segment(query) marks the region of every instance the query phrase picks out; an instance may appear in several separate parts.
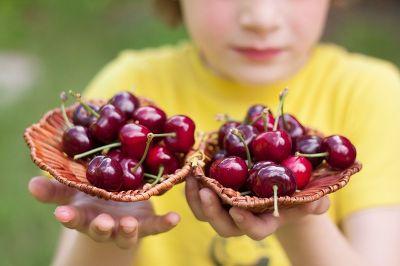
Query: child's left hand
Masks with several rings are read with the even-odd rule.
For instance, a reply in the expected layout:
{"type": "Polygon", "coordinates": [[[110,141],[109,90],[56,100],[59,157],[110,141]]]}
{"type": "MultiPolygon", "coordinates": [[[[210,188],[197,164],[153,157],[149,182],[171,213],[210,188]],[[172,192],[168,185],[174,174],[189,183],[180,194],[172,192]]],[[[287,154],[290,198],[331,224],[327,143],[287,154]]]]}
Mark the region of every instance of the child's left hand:
{"type": "Polygon", "coordinates": [[[224,209],[217,194],[207,188],[201,188],[197,180],[193,176],[186,179],[186,197],[190,207],[198,220],[208,222],[221,237],[228,237],[246,235],[255,240],[261,240],[272,234],[278,229],[283,226],[295,225],[296,224],[311,214],[321,214],[326,212],[330,206],[329,198],[326,196],[317,201],[289,209],[280,209],[280,217],[275,217],[269,212],[258,214],[253,213],[237,207],[233,207],[228,210],[224,209]]]}

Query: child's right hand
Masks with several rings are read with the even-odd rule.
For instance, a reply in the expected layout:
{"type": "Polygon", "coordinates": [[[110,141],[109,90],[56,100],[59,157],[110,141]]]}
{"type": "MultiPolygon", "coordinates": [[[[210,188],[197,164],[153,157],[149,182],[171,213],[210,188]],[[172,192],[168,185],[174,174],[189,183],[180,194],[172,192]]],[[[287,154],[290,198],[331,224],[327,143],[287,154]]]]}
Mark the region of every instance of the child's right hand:
{"type": "Polygon", "coordinates": [[[54,203],[58,205],[54,212],[55,218],[66,227],[71,229],[75,229],[87,235],[97,242],[104,242],[113,241],[119,248],[129,248],[137,244],[139,238],[149,235],[157,234],[169,231],[176,226],[180,219],[179,215],[171,212],[161,216],[156,215],[150,201],[146,201],[130,203],[107,201],[87,195],[47,177],[33,177],[29,183],[29,192],[38,200],[45,203],[54,203]]]}

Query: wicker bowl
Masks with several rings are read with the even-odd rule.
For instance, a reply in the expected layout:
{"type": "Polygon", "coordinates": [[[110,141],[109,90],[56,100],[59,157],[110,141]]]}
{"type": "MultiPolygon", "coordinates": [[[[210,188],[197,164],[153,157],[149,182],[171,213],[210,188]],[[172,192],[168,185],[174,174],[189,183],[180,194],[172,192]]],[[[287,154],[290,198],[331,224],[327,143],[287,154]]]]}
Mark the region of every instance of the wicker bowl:
{"type": "MultiPolygon", "coordinates": [[[[309,183],[302,191],[297,191],[291,196],[278,197],[278,204],[279,208],[290,208],[300,204],[311,202],[317,200],[325,195],[335,192],[345,186],[349,181],[351,176],[361,170],[362,166],[360,162],[356,161],[353,165],[346,169],[341,171],[332,170],[327,164],[323,164],[313,172],[309,183]]],[[[273,197],[269,198],[261,198],[254,196],[243,196],[237,191],[223,186],[216,180],[205,175],[204,167],[199,165],[194,168],[194,175],[199,178],[202,184],[217,193],[224,203],[229,205],[238,207],[249,210],[256,213],[268,211],[272,211],[274,203],[273,197]]],[[[209,163],[212,156],[218,149],[217,132],[212,132],[204,135],[199,145],[199,153],[203,155],[203,160],[205,164],[209,163]]],[[[307,133],[322,136],[322,134],[309,128],[307,133]]]]}
{"type": "MultiPolygon", "coordinates": [[[[153,196],[161,195],[170,189],[176,184],[182,182],[191,171],[191,167],[189,163],[185,162],[182,168],[177,170],[174,174],[164,175],[161,183],[155,185],[145,184],[142,189],[117,192],[110,192],[94,186],[90,184],[86,178],[86,171],[87,163],[80,161],[75,161],[70,158],[62,151],[61,146],[62,136],[66,125],[62,116],[61,110],[58,108],[50,111],[42,117],[40,121],[26,129],[24,134],[24,138],[29,147],[32,160],[39,168],[47,172],[61,183],[77,189],[85,193],[108,200],[127,202],[132,202],[146,200],[153,196]]],[[[142,106],[153,104],[150,100],[138,97],[142,106]]],[[[68,117],[71,117],[74,109],[77,105],[66,108],[68,117]]],[[[90,103],[100,106],[106,102],[103,100],[95,100],[90,103]]],[[[193,152],[191,151],[188,156],[193,152]]]]}

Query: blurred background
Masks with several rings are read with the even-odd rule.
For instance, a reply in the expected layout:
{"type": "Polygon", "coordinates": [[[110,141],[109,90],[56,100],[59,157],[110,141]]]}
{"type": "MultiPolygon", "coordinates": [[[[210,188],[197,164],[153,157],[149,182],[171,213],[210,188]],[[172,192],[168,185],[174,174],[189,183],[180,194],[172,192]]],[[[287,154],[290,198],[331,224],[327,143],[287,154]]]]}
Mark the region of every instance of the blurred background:
{"type": "MultiPolygon", "coordinates": [[[[30,159],[28,149],[22,138],[24,128],[36,121],[49,109],[59,105],[58,95],[61,90],[73,89],[78,91],[82,90],[99,70],[123,49],[134,49],[176,42],[187,36],[183,28],[170,29],[162,24],[152,12],[150,0],[74,0],[64,1],[42,0],[0,0],[0,164],[2,171],[0,186],[0,265],[49,265],[57,242],[59,225],[53,218],[54,207],[37,203],[27,194],[27,183],[30,177],[39,172],[30,159]]],[[[360,1],[360,4],[345,8],[332,10],[324,40],[341,44],[350,50],[386,59],[400,66],[400,2],[395,1],[360,1]]]]}

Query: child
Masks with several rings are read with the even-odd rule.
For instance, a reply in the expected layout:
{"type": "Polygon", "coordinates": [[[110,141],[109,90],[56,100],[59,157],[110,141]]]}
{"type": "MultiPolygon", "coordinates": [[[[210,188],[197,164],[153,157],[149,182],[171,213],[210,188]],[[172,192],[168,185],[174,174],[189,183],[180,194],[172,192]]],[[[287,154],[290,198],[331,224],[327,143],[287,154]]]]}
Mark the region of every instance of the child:
{"type": "Polygon", "coordinates": [[[276,111],[279,92],[286,87],[290,88],[285,107],[307,125],[311,125],[328,134],[341,134],[349,137],[358,149],[358,158],[365,168],[354,177],[347,187],[316,202],[288,210],[281,210],[281,218],[276,218],[267,213],[256,215],[238,208],[224,209],[216,195],[209,189],[201,188],[195,179],[190,178],[161,197],[152,198],[151,202],[125,203],[108,202],[90,197],[45,178],[37,177],[32,179],[29,185],[31,193],[40,201],[59,204],[55,211],[55,217],[68,229],[64,230],[55,259],[54,265],[320,265],[400,265],[400,196],[398,189],[400,182],[397,156],[400,149],[400,104],[400,82],[398,70],[387,62],[347,52],[338,46],[318,44],[331,3],[327,0],[253,0],[158,0],[158,4],[176,21],[183,20],[191,37],[191,42],[140,51],[125,51],[102,71],[89,86],[86,92],[87,97],[108,98],[118,91],[136,87],[135,93],[152,99],[170,114],[185,113],[192,117],[201,131],[216,130],[220,123],[213,120],[216,113],[228,113],[239,120],[251,104],[264,103],[276,111]],[[161,216],[156,216],[153,205],[157,213],[168,213],[161,216]]]}

